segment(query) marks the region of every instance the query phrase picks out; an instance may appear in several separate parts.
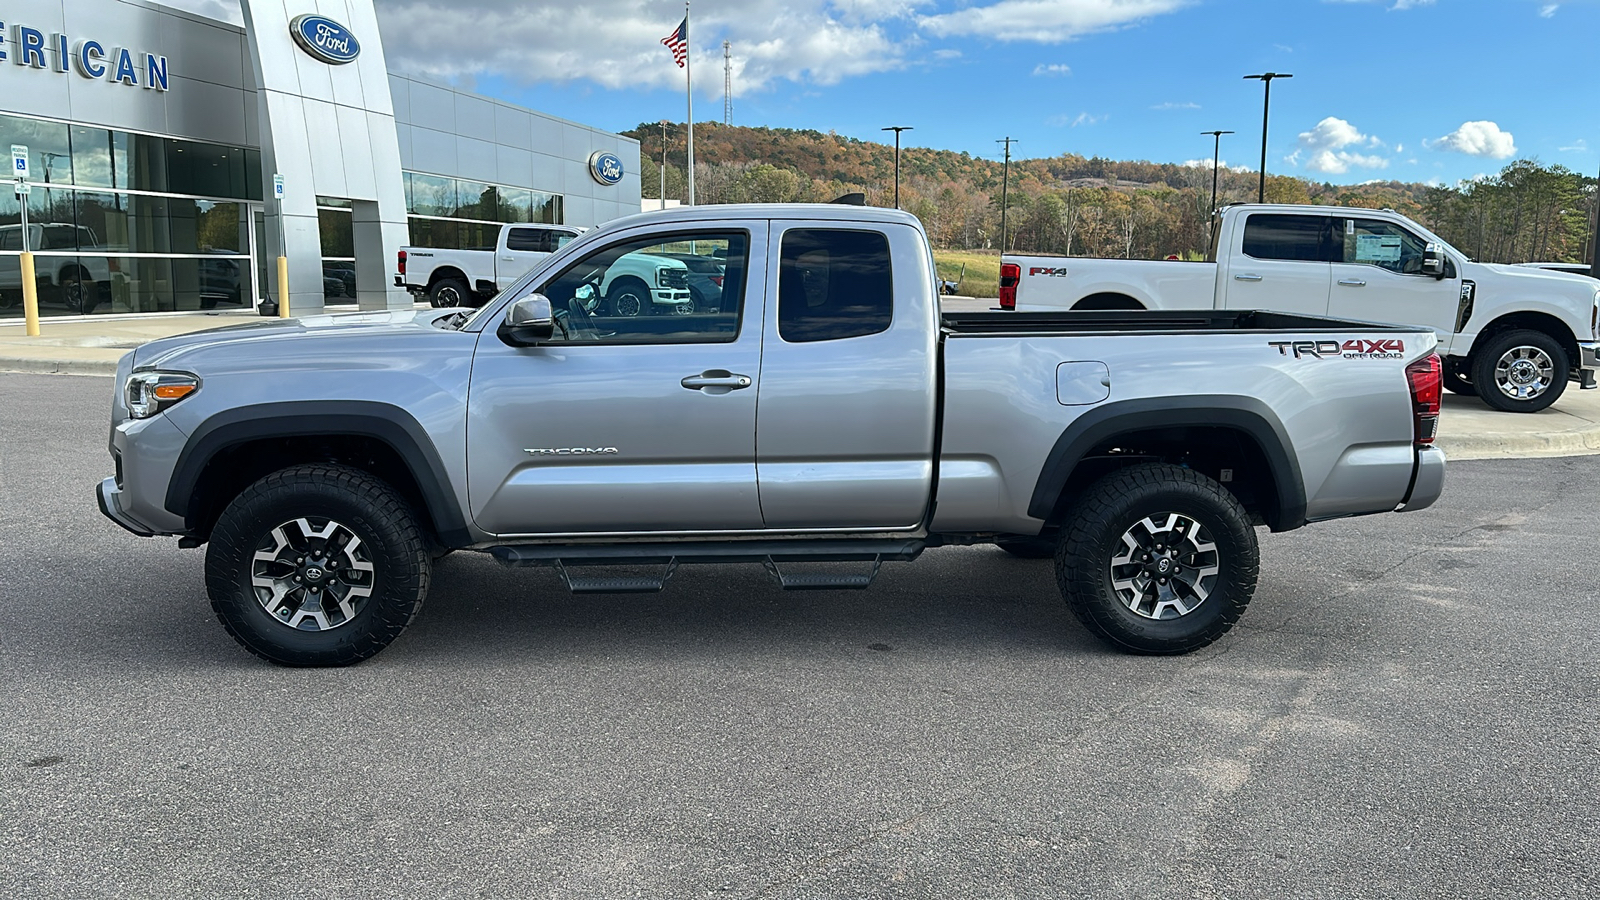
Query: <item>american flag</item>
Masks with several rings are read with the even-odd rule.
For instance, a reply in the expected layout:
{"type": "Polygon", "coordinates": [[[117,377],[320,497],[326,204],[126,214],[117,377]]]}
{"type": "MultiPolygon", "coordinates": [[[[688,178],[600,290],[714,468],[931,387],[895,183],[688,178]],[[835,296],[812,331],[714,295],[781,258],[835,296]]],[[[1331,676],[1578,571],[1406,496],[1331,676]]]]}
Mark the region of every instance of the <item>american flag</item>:
{"type": "Polygon", "coordinates": [[[660,41],[671,50],[676,63],[678,67],[684,67],[688,51],[687,43],[688,20],[687,16],[674,32],[660,41]]]}

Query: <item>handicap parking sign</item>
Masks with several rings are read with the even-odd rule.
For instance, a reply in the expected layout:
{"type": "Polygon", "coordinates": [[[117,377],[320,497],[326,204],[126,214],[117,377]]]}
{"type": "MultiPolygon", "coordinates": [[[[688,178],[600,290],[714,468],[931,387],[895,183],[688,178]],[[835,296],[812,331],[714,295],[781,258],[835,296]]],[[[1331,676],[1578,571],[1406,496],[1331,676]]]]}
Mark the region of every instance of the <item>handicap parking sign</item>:
{"type": "Polygon", "coordinates": [[[29,177],[28,156],[28,148],[24,145],[11,145],[12,159],[12,177],[20,179],[25,179],[29,177]]]}

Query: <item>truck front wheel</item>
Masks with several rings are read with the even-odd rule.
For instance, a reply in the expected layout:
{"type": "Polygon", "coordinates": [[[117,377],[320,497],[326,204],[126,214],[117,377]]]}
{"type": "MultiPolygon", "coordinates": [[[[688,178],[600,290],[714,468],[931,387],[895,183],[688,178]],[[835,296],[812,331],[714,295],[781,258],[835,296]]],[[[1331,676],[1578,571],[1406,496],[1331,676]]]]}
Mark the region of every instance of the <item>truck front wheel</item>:
{"type": "Polygon", "coordinates": [[[268,475],[247,488],[226,507],[213,530],[206,558],[206,582],[213,609],[228,632],[244,647],[264,659],[286,666],[344,666],[370,658],[392,642],[411,623],[425,598],[431,574],[430,548],[406,500],[390,486],[360,469],[318,464],[297,466],[268,475]]]}
{"type": "Polygon", "coordinates": [[[1514,412],[1534,412],[1547,408],[1562,394],[1568,381],[1569,363],[1566,352],[1555,338],[1541,331],[1520,328],[1497,335],[1474,353],[1471,378],[1480,398],[1493,409],[1514,412]]]}
{"type": "Polygon", "coordinates": [[[1192,470],[1167,463],[1131,466],[1105,476],[1086,490],[1064,525],[1056,559],[1058,585],[1071,611],[1087,628],[1121,650],[1144,654],[1181,654],[1204,647],[1222,636],[1237,622],[1253,595],[1259,570],[1259,549],[1247,512],[1226,487],[1192,470]]]}

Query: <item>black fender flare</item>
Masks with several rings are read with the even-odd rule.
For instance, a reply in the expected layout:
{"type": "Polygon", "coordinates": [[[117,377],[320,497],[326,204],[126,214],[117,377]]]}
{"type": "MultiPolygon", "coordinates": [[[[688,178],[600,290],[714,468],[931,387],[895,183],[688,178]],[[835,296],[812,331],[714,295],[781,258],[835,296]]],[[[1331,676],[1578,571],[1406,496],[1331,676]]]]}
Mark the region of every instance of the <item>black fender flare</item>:
{"type": "Polygon", "coordinates": [[[1233,395],[1198,395],[1194,396],[1135,399],[1105,404],[1082,414],[1065,429],[1052,448],[1042,468],[1030,501],[1028,515],[1040,519],[1049,519],[1075,467],[1092,448],[1121,434],[1157,428],[1188,427],[1221,427],[1241,432],[1256,443],[1269,465],[1278,500],[1278,509],[1265,511],[1265,517],[1273,531],[1291,530],[1305,524],[1307,503],[1303,478],[1293,447],[1277,415],[1259,399],[1233,395]]]}
{"type": "Polygon", "coordinates": [[[209,462],[219,453],[231,447],[261,439],[338,435],[375,438],[394,450],[407,467],[420,492],[439,540],[449,547],[466,546],[473,542],[446,468],[428,433],[410,413],[392,404],[375,401],[291,401],[257,404],[227,409],[206,418],[189,437],[175,465],[162,505],[192,527],[190,504],[196,487],[209,462]]]}

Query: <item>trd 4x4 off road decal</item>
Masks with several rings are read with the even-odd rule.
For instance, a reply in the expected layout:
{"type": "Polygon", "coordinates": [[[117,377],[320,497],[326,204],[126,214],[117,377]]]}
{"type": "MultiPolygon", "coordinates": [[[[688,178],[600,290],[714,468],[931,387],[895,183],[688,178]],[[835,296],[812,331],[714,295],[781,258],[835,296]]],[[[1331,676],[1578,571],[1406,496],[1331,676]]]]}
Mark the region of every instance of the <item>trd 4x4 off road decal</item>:
{"type": "Polygon", "coordinates": [[[1320,359],[1327,357],[1335,357],[1347,359],[1404,359],[1404,342],[1397,339],[1348,339],[1341,342],[1337,340],[1305,341],[1270,341],[1267,346],[1276,347],[1281,355],[1292,355],[1297,359],[1305,357],[1320,359]]]}

